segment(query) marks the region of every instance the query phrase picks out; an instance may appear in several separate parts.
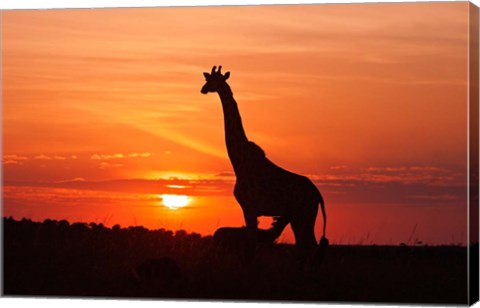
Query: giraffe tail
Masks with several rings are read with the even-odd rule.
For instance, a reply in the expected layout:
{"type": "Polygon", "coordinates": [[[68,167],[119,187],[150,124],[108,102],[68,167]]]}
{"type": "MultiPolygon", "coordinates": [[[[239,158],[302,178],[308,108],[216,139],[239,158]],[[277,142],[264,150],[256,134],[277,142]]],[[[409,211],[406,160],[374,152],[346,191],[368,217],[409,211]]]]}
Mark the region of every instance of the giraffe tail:
{"type": "Polygon", "coordinates": [[[329,242],[327,238],[326,237],[326,230],[327,218],[325,208],[325,203],[323,198],[321,194],[319,194],[319,202],[322,213],[324,225],[323,223],[323,234],[319,244],[321,250],[323,251],[329,244],[329,242]]]}

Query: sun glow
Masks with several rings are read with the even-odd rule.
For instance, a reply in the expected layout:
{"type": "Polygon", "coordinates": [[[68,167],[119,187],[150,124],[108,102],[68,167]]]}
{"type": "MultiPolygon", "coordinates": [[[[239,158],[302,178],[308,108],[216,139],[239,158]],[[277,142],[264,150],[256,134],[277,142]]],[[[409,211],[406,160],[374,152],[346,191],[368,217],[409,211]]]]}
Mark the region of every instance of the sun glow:
{"type": "Polygon", "coordinates": [[[174,209],[173,210],[184,207],[190,203],[191,202],[191,198],[185,195],[164,194],[160,196],[162,200],[162,204],[170,209],[174,209]]]}

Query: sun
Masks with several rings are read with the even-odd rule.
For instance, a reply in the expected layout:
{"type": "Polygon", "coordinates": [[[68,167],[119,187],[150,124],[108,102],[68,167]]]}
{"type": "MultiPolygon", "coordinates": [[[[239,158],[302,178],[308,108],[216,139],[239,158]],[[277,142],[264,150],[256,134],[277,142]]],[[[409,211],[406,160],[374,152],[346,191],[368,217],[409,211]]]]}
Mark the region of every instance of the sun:
{"type": "Polygon", "coordinates": [[[185,195],[165,194],[161,195],[160,196],[162,200],[162,204],[169,208],[174,210],[180,208],[184,207],[190,203],[191,199],[191,198],[185,195]]]}

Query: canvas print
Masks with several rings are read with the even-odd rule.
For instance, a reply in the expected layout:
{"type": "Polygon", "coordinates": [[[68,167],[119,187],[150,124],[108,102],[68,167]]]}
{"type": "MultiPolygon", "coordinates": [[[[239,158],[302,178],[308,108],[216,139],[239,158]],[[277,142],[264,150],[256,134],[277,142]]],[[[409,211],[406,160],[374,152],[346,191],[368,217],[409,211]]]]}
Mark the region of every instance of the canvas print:
{"type": "Polygon", "coordinates": [[[2,170],[3,292],[5,296],[138,299],[188,299],[349,303],[471,304],[478,299],[478,7],[468,2],[435,2],[427,3],[393,3],[32,10],[2,10],[2,170]]]}

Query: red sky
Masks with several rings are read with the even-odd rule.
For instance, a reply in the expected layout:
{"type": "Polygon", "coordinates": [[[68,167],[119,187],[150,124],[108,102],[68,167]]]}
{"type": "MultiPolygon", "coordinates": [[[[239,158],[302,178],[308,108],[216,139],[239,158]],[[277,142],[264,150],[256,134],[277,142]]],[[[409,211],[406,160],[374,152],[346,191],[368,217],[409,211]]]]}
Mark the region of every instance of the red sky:
{"type": "MultiPolygon", "coordinates": [[[[94,220],[124,225],[141,224],[151,228],[181,228],[210,235],[218,226],[243,225],[241,212],[232,195],[234,179],[224,144],[222,109],[217,95],[200,95],[204,72],[219,64],[231,72],[230,84],[237,100],[248,137],[262,147],[272,161],[289,170],[309,176],[325,195],[329,220],[329,237],[336,243],[398,243],[416,240],[435,244],[466,242],[467,75],[468,3],[450,3],[368,4],[187,8],[2,11],[4,214],[41,220],[49,218],[89,221],[94,220]],[[187,207],[173,211],[162,206],[159,194],[186,194],[193,200],[187,207]]],[[[291,233],[287,231],[282,240],[291,241],[291,233]]]]}

